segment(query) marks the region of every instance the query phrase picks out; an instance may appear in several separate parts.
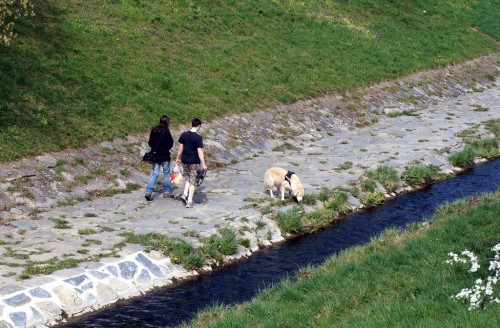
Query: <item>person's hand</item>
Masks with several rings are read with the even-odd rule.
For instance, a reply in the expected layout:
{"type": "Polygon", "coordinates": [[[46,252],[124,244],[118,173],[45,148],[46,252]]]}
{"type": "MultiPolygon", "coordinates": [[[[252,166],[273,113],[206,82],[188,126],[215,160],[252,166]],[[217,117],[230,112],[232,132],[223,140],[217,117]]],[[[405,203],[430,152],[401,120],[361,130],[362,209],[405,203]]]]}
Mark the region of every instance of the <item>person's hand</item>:
{"type": "Polygon", "coordinates": [[[203,170],[207,171],[205,170],[207,170],[207,165],[205,164],[202,165],[203,170]]]}
{"type": "Polygon", "coordinates": [[[181,160],[180,162],[180,159],[176,159],[175,163],[178,164],[180,164],[181,160]]]}

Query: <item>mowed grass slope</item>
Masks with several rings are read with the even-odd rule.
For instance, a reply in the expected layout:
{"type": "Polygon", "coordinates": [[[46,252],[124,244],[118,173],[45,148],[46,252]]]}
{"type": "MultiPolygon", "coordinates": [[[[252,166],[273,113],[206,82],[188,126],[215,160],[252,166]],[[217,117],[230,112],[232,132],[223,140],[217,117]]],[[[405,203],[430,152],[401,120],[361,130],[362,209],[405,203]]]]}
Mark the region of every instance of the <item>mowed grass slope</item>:
{"type": "Polygon", "coordinates": [[[381,80],[405,75],[415,71],[442,66],[498,51],[498,0],[482,1],[465,0],[457,1],[428,0],[412,1],[325,1],[215,0],[211,1],[127,0],[33,0],[36,15],[34,19],[20,21],[17,26],[18,36],[9,47],[0,47],[0,162],[12,161],[27,156],[74,147],[82,147],[92,143],[147,131],[164,112],[170,116],[174,125],[187,124],[195,115],[210,120],[233,113],[250,111],[337,91],[344,91],[381,80]]]}
{"type": "MultiPolygon", "coordinates": [[[[414,223],[405,233],[394,229],[387,231],[366,245],[352,248],[332,257],[319,267],[302,269],[296,282],[289,280],[262,291],[254,300],[238,305],[229,307],[219,306],[199,314],[190,327],[391,327],[495,327],[500,320],[500,303],[487,303],[483,309],[469,311],[469,302],[453,298],[464,288],[471,288],[479,277],[484,281],[491,272],[487,269],[494,254],[491,248],[500,242],[500,193],[485,195],[481,201],[477,199],[463,200],[443,206],[427,228],[414,223]],[[450,251],[459,254],[466,249],[473,252],[478,258],[481,267],[476,273],[469,272],[470,264],[448,264],[450,251]]],[[[499,289],[497,284],[494,288],[494,297],[498,297],[499,289]]]]}

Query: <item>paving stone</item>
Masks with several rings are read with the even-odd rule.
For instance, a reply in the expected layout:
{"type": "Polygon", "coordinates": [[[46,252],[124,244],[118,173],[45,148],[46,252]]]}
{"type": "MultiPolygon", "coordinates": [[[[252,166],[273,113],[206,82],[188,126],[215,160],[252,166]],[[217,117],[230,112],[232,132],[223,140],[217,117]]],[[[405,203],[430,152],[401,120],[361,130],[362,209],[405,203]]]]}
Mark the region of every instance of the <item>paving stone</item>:
{"type": "Polygon", "coordinates": [[[75,291],[75,290],[65,287],[61,286],[56,286],[53,291],[64,305],[74,308],[75,307],[79,307],[83,302],[82,300],[75,291]]]}
{"type": "Polygon", "coordinates": [[[43,298],[50,298],[51,296],[51,294],[49,293],[44,289],[40,287],[37,287],[29,291],[30,295],[34,296],[32,297],[43,298]]]}
{"type": "Polygon", "coordinates": [[[19,286],[20,285],[8,284],[10,285],[5,285],[1,287],[0,288],[0,296],[8,295],[19,291],[25,290],[25,287],[19,286]]]}
{"type": "Polygon", "coordinates": [[[118,266],[120,270],[120,276],[126,279],[132,279],[135,274],[137,270],[137,265],[134,263],[130,261],[126,261],[119,263],[118,266]]]}
{"type": "Polygon", "coordinates": [[[13,312],[9,314],[9,317],[14,324],[15,327],[26,327],[27,318],[27,314],[24,312],[13,312]]]}
{"type": "Polygon", "coordinates": [[[118,298],[118,294],[116,292],[110,285],[99,282],[98,282],[96,287],[97,291],[97,297],[101,304],[108,304],[117,299],[118,298]]]}

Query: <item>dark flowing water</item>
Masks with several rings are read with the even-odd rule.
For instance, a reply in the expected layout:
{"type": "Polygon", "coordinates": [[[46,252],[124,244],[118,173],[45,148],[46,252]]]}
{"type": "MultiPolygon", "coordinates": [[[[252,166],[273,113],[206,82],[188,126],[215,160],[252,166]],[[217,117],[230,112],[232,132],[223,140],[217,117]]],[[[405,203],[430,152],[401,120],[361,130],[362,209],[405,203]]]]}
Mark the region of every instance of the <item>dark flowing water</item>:
{"type": "Polygon", "coordinates": [[[344,249],[367,242],[374,236],[391,227],[404,227],[408,224],[429,217],[440,204],[461,198],[496,191],[500,184],[500,159],[477,166],[472,170],[453,178],[412,193],[399,196],[376,209],[352,214],[333,226],[319,232],[301,237],[256,253],[249,258],[230,266],[221,268],[195,279],[153,291],[144,296],[120,302],[97,312],[74,318],[58,327],[170,327],[192,319],[196,312],[214,304],[231,304],[243,302],[255,296],[259,290],[288,276],[292,276],[300,267],[322,263],[327,257],[344,249]]]}

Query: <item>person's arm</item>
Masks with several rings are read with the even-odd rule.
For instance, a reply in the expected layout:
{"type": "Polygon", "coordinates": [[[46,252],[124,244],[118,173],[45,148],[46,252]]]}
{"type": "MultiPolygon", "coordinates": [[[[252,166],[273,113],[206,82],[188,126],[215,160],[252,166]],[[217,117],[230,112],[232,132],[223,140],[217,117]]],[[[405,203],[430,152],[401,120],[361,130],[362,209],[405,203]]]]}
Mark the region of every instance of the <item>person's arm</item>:
{"type": "Polygon", "coordinates": [[[207,166],[205,162],[204,153],[202,148],[197,148],[197,152],[200,159],[203,170],[207,170],[207,166]]]}
{"type": "Polygon", "coordinates": [[[153,135],[153,130],[151,130],[148,142],[148,144],[152,149],[153,145],[155,145],[155,141],[153,135]]]}
{"type": "Polygon", "coordinates": [[[176,160],[176,164],[180,164],[180,160],[183,150],[183,144],[180,144],[179,147],[176,160]]]}
{"type": "Polygon", "coordinates": [[[166,135],[166,147],[170,152],[170,150],[173,146],[174,145],[174,141],[170,131],[168,130],[167,129],[165,133],[166,135]]]}

